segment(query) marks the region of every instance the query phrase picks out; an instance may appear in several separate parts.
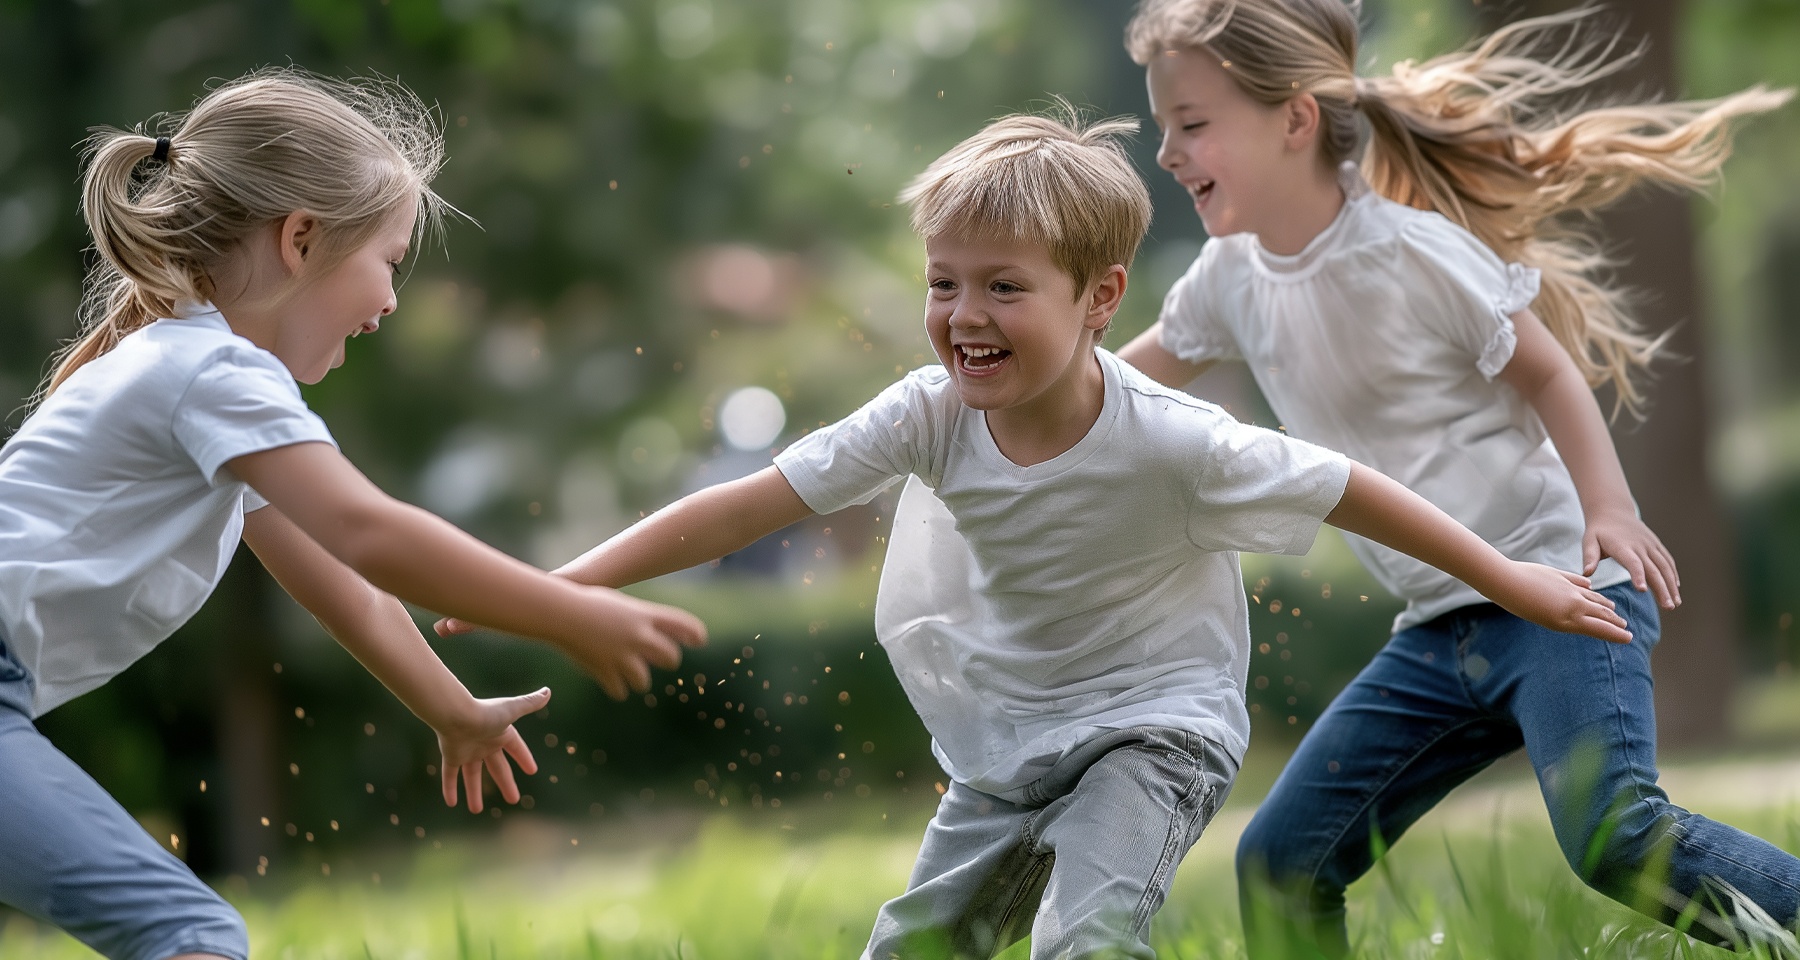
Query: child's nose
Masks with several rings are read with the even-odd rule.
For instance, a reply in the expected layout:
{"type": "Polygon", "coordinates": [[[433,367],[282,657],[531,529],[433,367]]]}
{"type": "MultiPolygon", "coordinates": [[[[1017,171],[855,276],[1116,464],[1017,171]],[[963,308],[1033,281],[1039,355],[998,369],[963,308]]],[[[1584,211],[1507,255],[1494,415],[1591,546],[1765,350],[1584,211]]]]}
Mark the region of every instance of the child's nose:
{"type": "Polygon", "coordinates": [[[1156,156],[1157,163],[1162,169],[1173,171],[1183,161],[1179,153],[1172,145],[1169,136],[1166,132],[1160,142],[1156,156]]]}
{"type": "Polygon", "coordinates": [[[984,326],[990,321],[985,313],[972,305],[966,299],[957,301],[949,320],[950,325],[957,328],[966,329],[984,326]]]}

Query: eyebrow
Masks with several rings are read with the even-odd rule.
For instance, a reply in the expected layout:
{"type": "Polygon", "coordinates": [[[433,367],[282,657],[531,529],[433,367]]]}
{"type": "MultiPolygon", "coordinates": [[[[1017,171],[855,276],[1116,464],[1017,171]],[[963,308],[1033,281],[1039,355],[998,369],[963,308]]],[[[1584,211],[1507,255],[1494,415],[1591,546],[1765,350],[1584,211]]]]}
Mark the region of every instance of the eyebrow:
{"type": "MultiPolygon", "coordinates": [[[[980,273],[997,273],[1009,270],[1018,270],[1024,272],[1030,272],[1024,265],[1008,261],[979,264],[969,272],[980,273]]],[[[948,271],[952,268],[942,260],[930,260],[927,265],[928,272],[933,270],[948,271]]]]}

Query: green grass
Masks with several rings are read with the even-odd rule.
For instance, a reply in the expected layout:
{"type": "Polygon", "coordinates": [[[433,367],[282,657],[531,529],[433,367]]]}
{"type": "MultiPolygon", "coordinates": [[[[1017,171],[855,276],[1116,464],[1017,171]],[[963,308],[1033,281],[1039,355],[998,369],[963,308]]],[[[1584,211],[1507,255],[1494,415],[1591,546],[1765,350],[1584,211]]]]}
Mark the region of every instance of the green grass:
{"type": "MultiPolygon", "coordinates": [[[[379,883],[368,873],[268,880],[287,892],[248,892],[233,897],[250,922],[257,957],[360,960],[572,958],[717,960],[843,958],[858,955],[880,902],[902,889],[929,807],[878,796],[856,805],[711,816],[670,814],[658,822],[616,823],[599,832],[574,833],[559,822],[524,819],[498,839],[454,841],[389,864],[379,883]]],[[[1533,785],[1514,762],[1455,795],[1397,844],[1381,866],[1351,890],[1352,938],[1364,956],[1382,958],[1722,958],[1729,954],[1693,943],[1583,888],[1560,859],[1533,785]]],[[[1234,798],[1184,864],[1154,931],[1153,944],[1164,958],[1242,957],[1231,852],[1253,804],[1254,781],[1234,798]]],[[[1664,777],[1675,800],[1792,848],[1800,841],[1800,761],[1784,758],[1677,767],[1664,777]]],[[[0,930],[0,960],[92,957],[61,934],[15,917],[0,930]]]]}

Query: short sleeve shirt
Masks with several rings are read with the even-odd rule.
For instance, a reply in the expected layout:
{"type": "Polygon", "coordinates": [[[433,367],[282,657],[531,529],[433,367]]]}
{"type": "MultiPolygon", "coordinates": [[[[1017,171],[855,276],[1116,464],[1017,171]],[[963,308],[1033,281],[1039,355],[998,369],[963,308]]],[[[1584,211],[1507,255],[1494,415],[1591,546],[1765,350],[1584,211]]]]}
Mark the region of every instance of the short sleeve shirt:
{"type": "Polygon", "coordinates": [[[80,368],[31,415],[0,451],[0,638],[32,675],[35,716],[102,684],[152,649],[195,612],[218,583],[240,540],[244,513],[266,504],[224,465],[238,456],[303,442],[334,443],[324,423],[305,406],[293,377],[276,357],[235,333],[211,305],[192,304],[123,338],[114,349],[80,368]]]}
{"type": "Polygon", "coordinates": [[[1236,421],[1218,408],[1158,384],[1101,350],[1106,395],[1098,421],[1074,447],[1048,462],[1019,467],[998,451],[981,412],[963,407],[942,367],[917,370],[843,421],[804,437],[779,455],[775,463],[809,507],[822,514],[865,501],[903,476],[919,478],[902,500],[925,498],[924,509],[902,509],[892,536],[876,614],[876,630],[948,773],[977,789],[1007,797],[1042,775],[1065,752],[1102,730],[1152,725],[1185,729],[1210,737],[1240,758],[1248,738],[1248,718],[1242,693],[1248,661],[1248,624],[1237,551],[1304,553],[1348,482],[1348,460],[1325,449],[1236,421]]]}
{"type": "MultiPolygon", "coordinates": [[[[1511,387],[1495,379],[1511,358],[1517,340],[1510,315],[1528,308],[1538,294],[1538,271],[1502,260],[1471,234],[1443,217],[1386,200],[1369,189],[1351,165],[1342,172],[1347,200],[1336,220],[1298,255],[1272,255],[1249,233],[1213,238],[1165,298],[1160,320],[1164,347],[1187,361],[1244,360],[1288,433],[1334,449],[1400,480],[1510,557],[1579,572],[1584,519],[1573,483],[1534,410],[1511,387]]],[[[1410,603],[1396,621],[1395,630],[1484,599],[1473,589],[1418,559],[1348,534],[1351,549],[1386,588],[1410,603]]],[[[1592,578],[1598,587],[1629,579],[1623,568],[1608,559],[1592,578]]]]}

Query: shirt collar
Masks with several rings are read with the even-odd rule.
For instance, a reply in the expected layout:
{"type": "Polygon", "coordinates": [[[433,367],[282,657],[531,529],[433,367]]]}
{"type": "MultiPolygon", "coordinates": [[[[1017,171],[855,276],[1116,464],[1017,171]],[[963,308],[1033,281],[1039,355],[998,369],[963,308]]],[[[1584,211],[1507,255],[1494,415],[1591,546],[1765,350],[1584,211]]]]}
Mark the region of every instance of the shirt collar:
{"type": "Polygon", "coordinates": [[[173,319],[198,322],[223,329],[230,330],[229,324],[218,309],[209,301],[179,300],[174,304],[173,319]]]}

